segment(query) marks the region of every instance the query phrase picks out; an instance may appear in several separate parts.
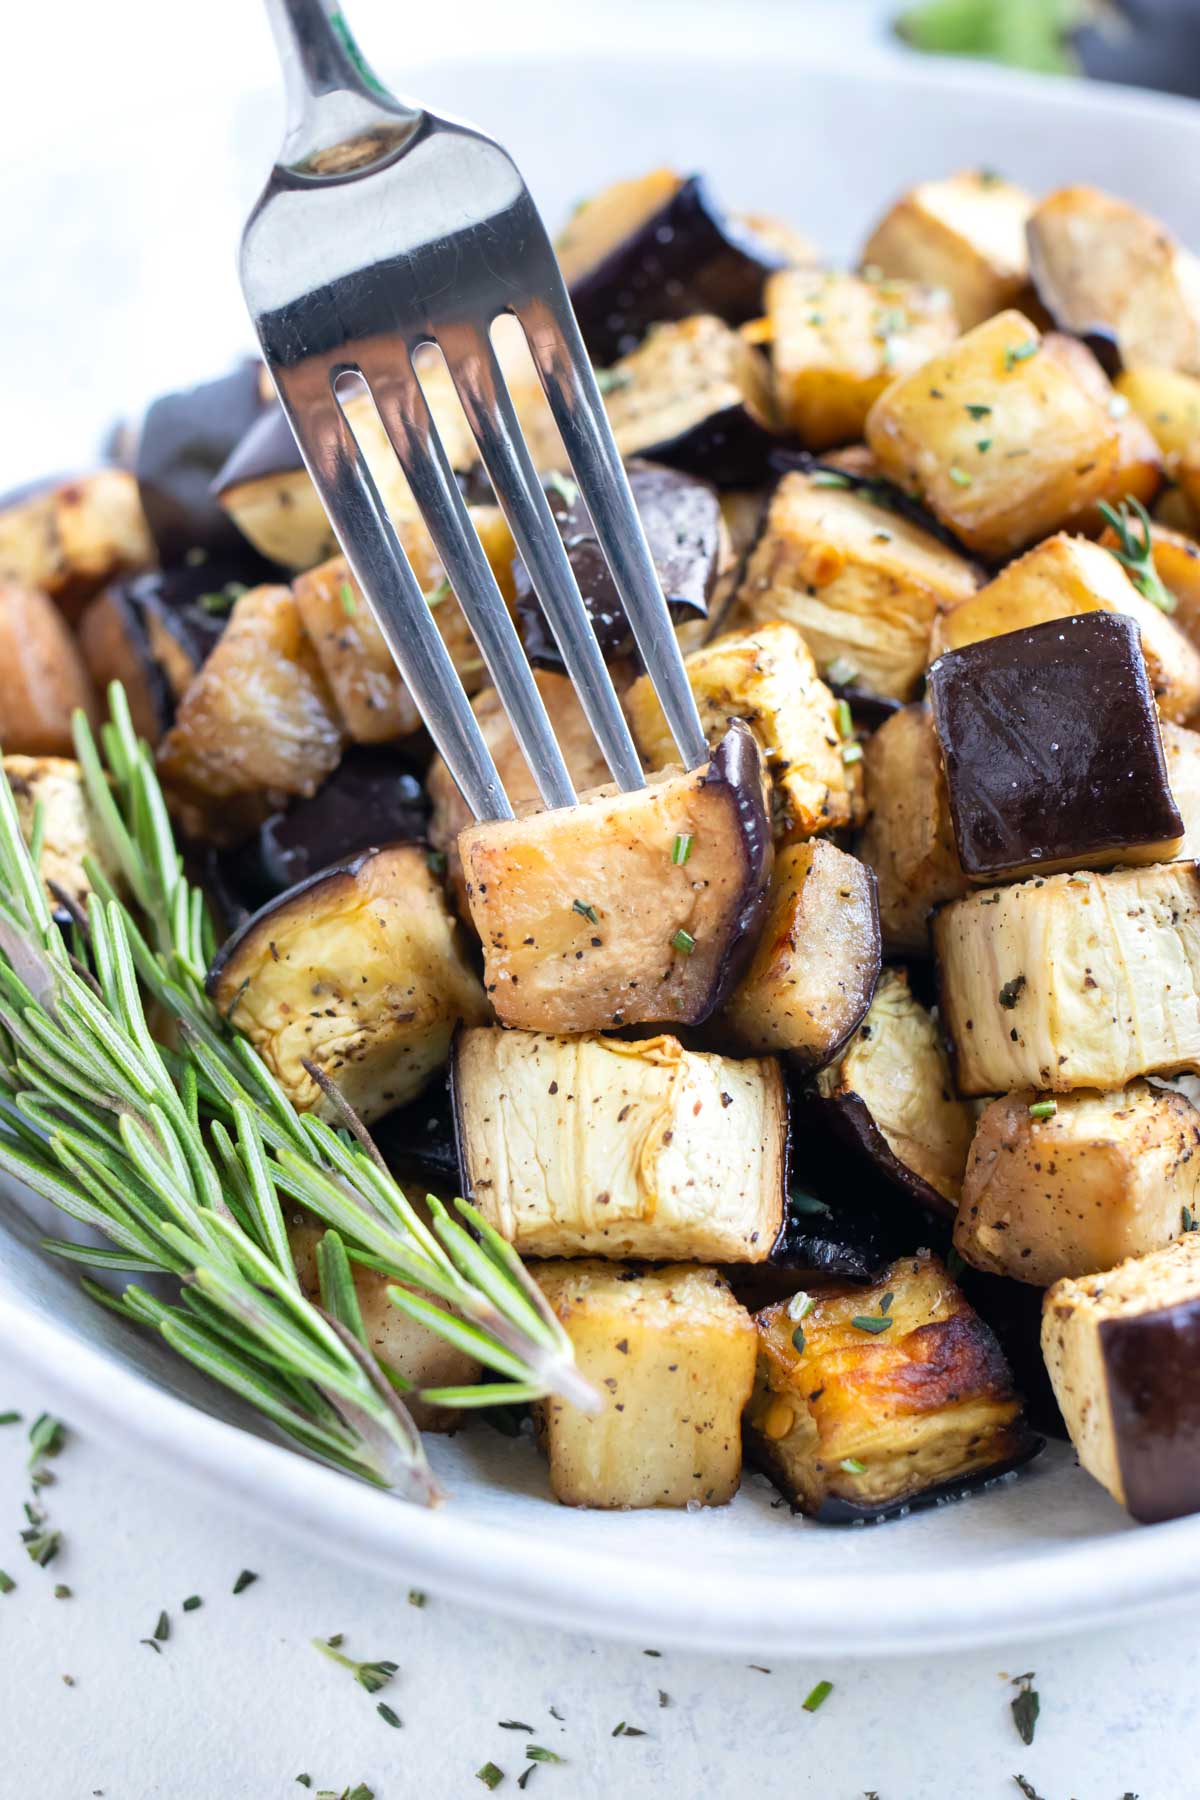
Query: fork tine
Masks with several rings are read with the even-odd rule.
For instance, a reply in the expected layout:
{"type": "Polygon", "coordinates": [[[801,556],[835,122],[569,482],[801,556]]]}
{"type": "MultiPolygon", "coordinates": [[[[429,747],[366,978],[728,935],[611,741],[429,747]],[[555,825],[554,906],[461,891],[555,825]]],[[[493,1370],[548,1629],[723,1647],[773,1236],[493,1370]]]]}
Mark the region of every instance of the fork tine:
{"type": "Polygon", "coordinates": [[[438,339],[486,469],[507,519],[588,721],[616,782],[627,792],[646,785],[641,763],[598,644],[565,549],[523,439],[506,384],[487,330],[467,323],[439,327],[438,339]]]}
{"type": "Polygon", "coordinates": [[[709,751],[666,601],[601,398],[557,265],[551,256],[541,278],[539,297],[516,309],[553,414],[637,644],[685,766],[695,768],[708,759],[709,751]]]}
{"type": "Polygon", "coordinates": [[[413,364],[390,345],[380,358],[361,354],[359,361],[385,429],[453,589],[471,627],[516,738],[547,808],[573,806],[577,796],[520,640],[457,483],[413,364]]]}
{"type": "Polygon", "coordinates": [[[438,748],[474,815],[481,819],[510,819],[514,816],[497,771],[459,677],[381,499],[373,477],[331,385],[326,396],[300,395],[286,371],[274,370],[281,399],[307,467],[337,537],[393,657],[438,748]]]}

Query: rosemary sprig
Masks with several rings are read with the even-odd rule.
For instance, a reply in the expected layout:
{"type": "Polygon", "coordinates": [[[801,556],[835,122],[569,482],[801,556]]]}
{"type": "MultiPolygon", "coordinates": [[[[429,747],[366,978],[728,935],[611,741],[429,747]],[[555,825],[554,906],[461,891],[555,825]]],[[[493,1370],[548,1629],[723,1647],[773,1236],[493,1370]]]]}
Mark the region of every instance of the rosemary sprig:
{"type": "Polygon", "coordinates": [[[1106,502],[1099,502],[1097,509],[1118,538],[1117,546],[1107,546],[1111,555],[1121,564],[1140,593],[1168,615],[1175,612],[1177,604],[1175,596],[1164,586],[1154,563],[1150,520],[1144,505],[1135,497],[1127,495],[1125,501],[1115,508],[1106,502]],[[1140,538],[1136,526],[1141,528],[1140,538]]]}
{"type": "Polygon", "coordinates": [[[365,1137],[295,1112],[251,1046],[217,1012],[203,990],[215,936],[202,893],[187,880],[148,749],[136,739],[123,692],[114,684],[101,756],[85,720],[75,720],[76,745],[111,875],[92,858],[86,929],[73,928],[71,947],[56,927],[7,782],[0,783],[0,1167],[114,1244],[109,1252],[49,1241],[57,1253],[111,1272],[167,1273],[182,1285],[171,1303],[133,1284],[118,1295],[88,1280],[94,1298],[161,1333],[173,1349],[247,1400],[306,1448],[362,1476],[430,1504],[440,1496],[409,1414],[365,1342],[346,1256],[394,1276],[393,1302],[502,1374],[525,1398],[555,1390],[583,1406],[596,1400],[573,1366],[569,1341],[513,1251],[464,1201],[454,1204],[479,1241],[436,1200],[429,1229],[365,1137]],[[322,1306],[301,1295],[288,1243],[283,1199],[301,1202],[333,1228],[320,1247],[322,1306]],[[178,1048],[162,1048],[148,1026],[143,994],[175,1022],[178,1048]]]}

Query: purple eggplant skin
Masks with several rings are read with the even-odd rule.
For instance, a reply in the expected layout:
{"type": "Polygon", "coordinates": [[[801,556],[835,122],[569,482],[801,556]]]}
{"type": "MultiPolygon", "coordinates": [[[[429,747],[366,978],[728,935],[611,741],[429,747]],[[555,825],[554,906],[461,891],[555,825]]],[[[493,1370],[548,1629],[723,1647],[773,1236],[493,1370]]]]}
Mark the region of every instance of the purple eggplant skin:
{"type": "Polygon", "coordinates": [[[949,791],[951,815],[961,863],[968,875],[989,880],[1119,858],[1121,850],[1169,843],[1183,836],[1183,822],[1171,794],[1157,714],[1135,621],[1123,614],[1095,612],[1059,619],[947,651],[932,665],[927,679],[949,791]]]}
{"type": "Polygon", "coordinates": [[[215,554],[234,554],[245,545],[238,531],[211,493],[212,479],[264,411],[258,362],[248,360],[228,375],[184,391],[165,394],[150,404],[142,423],[134,466],[141,503],[164,566],[182,562],[190,551],[200,549],[215,554]]]}
{"type": "Polygon", "coordinates": [[[685,1022],[699,1024],[721,1007],[744,972],[753,953],[768,908],[770,875],[775,854],[768,802],[763,790],[761,752],[747,724],[735,719],[713,752],[702,785],[726,785],[733,795],[738,819],[743,867],[742,883],[724,953],[720,960],[702,1017],[685,1022]]]}
{"type": "Polygon", "coordinates": [[[210,491],[214,498],[240,485],[270,476],[299,470],[304,464],[292,430],[281,407],[274,403],[261,412],[247,427],[216,471],[210,483],[210,491]]]}
{"type": "Polygon", "coordinates": [[[462,1192],[455,1115],[448,1081],[433,1085],[415,1099],[375,1122],[371,1129],[372,1136],[388,1167],[403,1178],[425,1181],[438,1193],[462,1192]]]}
{"type": "Polygon", "coordinates": [[[1050,1380],[1040,1342],[1044,1289],[975,1269],[968,1265],[958,1268],[955,1279],[966,1300],[993,1332],[1011,1369],[1016,1388],[1023,1395],[1025,1416],[1031,1427],[1041,1435],[1067,1442],[1069,1435],[1050,1380]]]}
{"type": "Polygon", "coordinates": [[[384,747],[352,746],[316,794],[270,816],[248,843],[216,857],[216,887],[226,909],[254,911],[305,881],[375,845],[424,839],[429,806],[421,782],[403,758],[384,747]]]}
{"type": "MultiPolygon", "coordinates": [[[[637,458],[626,465],[629,482],[672,616],[678,622],[691,617],[705,618],[718,574],[724,537],[718,496],[709,482],[637,458]]],[[[554,475],[544,482],[545,493],[604,657],[611,660],[635,653],[636,647],[618,592],[577,486],[554,475]]],[[[530,659],[540,666],[562,670],[564,664],[521,559],[514,561],[513,576],[522,639],[530,659]]]]}
{"type": "Polygon", "coordinates": [[[1200,1404],[1195,1381],[1196,1358],[1200,1351],[1200,1301],[1191,1299],[1138,1315],[1104,1319],[1099,1326],[1100,1349],[1109,1393],[1113,1432],[1126,1506],[1132,1517],[1143,1523],[1156,1523],[1200,1511],[1200,1404]]]}
{"type": "Polygon", "coordinates": [[[826,672],[822,677],[838,699],[844,699],[850,707],[855,721],[866,726],[869,731],[874,731],[884,724],[894,713],[902,709],[904,702],[890,697],[877,695],[853,685],[830,682],[826,672]]]}
{"type": "Polygon", "coordinates": [[[810,1104],[827,1122],[831,1131],[853,1152],[869,1161],[887,1181],[904,1190],[917,1207],[937,1218],[953,1223],[957,1208],[914,1171],[901,1162],[892,1151],[865,1101],[856,1092],[828,1097],[814,1094],[810,1104]]]}
{"type": "Polygon", "coordinates": [[[641,448],[639,453],[646,459],[702,478],[719,489],[755,487],[767,479],[779,440],[739,403],[709,414],[673,437],[641,448]]]}
{"type": "Polygon", "coordinates": [[[707,312],[736,325],[761,314],[763,286],[768,275],[787,264],[784,256],[768,247],[749,229],[735,224],[721,211],[702,176],[686,178],[672,197],[572,286],[570,296],[586,346],[594,361],[605,366],[636,347],[651,324],[707,312]]]}

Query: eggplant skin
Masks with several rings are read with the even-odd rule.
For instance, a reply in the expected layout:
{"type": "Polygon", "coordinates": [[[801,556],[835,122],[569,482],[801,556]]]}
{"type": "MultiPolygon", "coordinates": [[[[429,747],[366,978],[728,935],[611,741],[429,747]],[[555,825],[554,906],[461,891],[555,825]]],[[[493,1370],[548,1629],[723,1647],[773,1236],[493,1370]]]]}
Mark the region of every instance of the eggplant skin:
{"type": "Polygon", "coordinates": [[[941,1018],[953,1051],[957,1087],[966,1096],[989,1096],[1025,1086],[1060,1094],[1080,1088],[1113,1090],[1147,1073],[1200,1072],[1200,873],[1191,861],[1107,871],[1063,873],[971,895],[942,907],[933,920],[941,1018]]]}
{"type": "Polygon", "coordinates": [[[971,1310],[937,1258],[924,1252],[896,1261],[871,1288],[835,1286],[813,1291],[811,1308],[799,1323],[784,1300],[756,1314],[760,1352],[754,1392],[746,1416],[747,1449],[793,1506],[820,1521],[832,1523],[891,1516],[919,1503],[993,1479],[1036,1453],[1006,1361],[991,1331],[971,1310]],[[853,1322],[861,1317],[892,1320],[884,1330],[870,1333],[853,1322]]]}
{"type": "Polygon", "coordinates": [[[1112,1093],[1080,1092],[1060,1097],[1051,1118],[1036,1117],[1030,1109],[1039,1096],[1028,1088],[992,1101],[979,1119],[964,1180],[954,1245],[966,1262],[982,1270],[1045,1287],[1058,1279],[1107,1269],[1126,1258],[1161,1248],[1178,1236],[1182,1218],[1200,1216],[1200,1112],[1182,1094],[1140,1081],[1112,1093]]]}
{"type": "Polygon", "coordinates": [[[703,178],[695,175],[677,182],[672,193],[664,180],[644,183],[650,205],[626,236],[587,267],[588,202],[579,211],[560,237],[559,252],[580,271],[569,278],[569,293],[588,352],[596,362],[606,365],[635,347],[651,324],[708,312],[736,325],[761,313],[764,279],[789,260],[773,245],[721,211],[703,178]]]}
{"type": "Polygon", "coordinates": [[[1124,1262],[1106,1273],[1059,1281],[1045,1295],[1041,1345],[1054,1389],[1081,1465],[1139,1522],[1155,1523],[1200,1511],[1200,1409],[1195,1380],[1196,1357],[1200,1350],[1200,1233],[1190,1230],[1165,1249],[1124,1262]]]}
{"type": "Polygon", "coordinates": [[[881,964],[878,914],[873,873],[864,864],[823,839],[786,848],[777,858],[769,895],[766,919],[749,968],[722,1011],[719,1024],[743,1051],[784,1053],[793,1072],[807,1073],[832,1059],[858,1028],[871,1003],[881,964]]]}
{"type": "Polygon", "coordinates": [[[1066,869],[1171,860],[1181,844],[1185,827],[1170,790],[1161,731],[1135,621],[1124,615],[1094,612],[1005,633],[942,655],[929,670],[929,693],[941,750],[960,861],[971,879],[991,882],[1066,869]]]}
{"type": "Polygon", "coordinates": [[[911,994],[904,969],[884,969],[864,1021],[841,1057],[821,1071],[816,1080],[814,1102],[843,1141],[865,1155],[883,1175],[905,1190],[917,1204],[942,1218],[952,1218],[960,1196],[974,1129],[973,1111],[954,1092],[950,1068],[935,1020],[911,994]]]}
{"type": "Polygon", "coordinates": [[[455,1042],[451,1082],[463,1188],[492,1225],[523,1255],[636,1257],[753,1263],[766,1260],[782,1226],[787,1157],[788,1109],[780,1068],[772,1058],[740,1060],[686,1049],[671,1035],[627,1041],[597,1035],[570,1038],[496,1028],[460,1031],[455,1042]]]}
{"type": "Polygon", "coordinates": [[[568,1035],[641,1023],[698,1024],[718,1010],[749,959],[765,907],[773,853],[762,758],[749,728],[735,721],[702,770],[653,778],[643,790],[588,797],[572,808],[470,826],[459,838],[471,918],[483,944],[487,993],[502,1023],[568,1035]],[[673,861],[679,840],[690,840],[686,860],[673,861]]]}
{"type": "Polygon", "coordinates": [[[600,1412],[591,1416],[552,1395],[534,1408],[541,1442],[548,1456],[552,1491],[562,1504],[603,1508],[716,1506],[730,1501],[739,1486],[742,1464],[741,1413],[754,1381],[756,1340],[753,1322],[716,1270],[681,1262],[654,1269],[585,1260],[543,1263],[534,1274],[572,1345],[579,1370],[603,1398],[600,1412]]]}
{"type": "Polygon", "coordinates": [[[311,1060],[335,1083],[348,1103],[368,1122],[413,1098],[446,1061],[457,1023],[482,1023],[488,1011],[476,977],[466,963],[459,935],[423,846],[409,844],[368,851],[348,863],[313,876],[250,917],[221,948],[207,976],[207,990],[222,1012],[246,1035],[297,1109],[338,1117],[303,1064],[311,1060]]]}
{"type": "Polygon", "coordinates": [[[211,493],[212,481],[239,441],[261,415],[265,406],[260,362],[248,359],[232,372],[187,390],[159,396],[148,408],[139,432],[135,468],[140,500],[161,561],[168,565],[184,560],[189,551],[236,553],[245,541],[211,493]]]}

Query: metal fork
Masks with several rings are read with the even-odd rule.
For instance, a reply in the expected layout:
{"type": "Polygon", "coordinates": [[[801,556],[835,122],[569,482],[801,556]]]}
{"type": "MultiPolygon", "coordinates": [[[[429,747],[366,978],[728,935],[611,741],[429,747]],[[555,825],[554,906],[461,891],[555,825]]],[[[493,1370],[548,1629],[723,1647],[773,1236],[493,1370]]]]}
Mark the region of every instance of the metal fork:
{"type": "Polygon", "coordinates": [[[621,789],[644,786],[642,768],[563,545],[523,440],[489,333],[495,318],[508,311],[520,321],[579,488],[685,766],[706,761],[708,750],[666,603],[547,232],[511,157],[485,135],[393,97],[370,71],[334,0],[266,0],[286,80],[288,117],[280,156],[242,236],[241,281],[268,369],[335,534],[429,731],[476,818],[512,818],[512,810],[466,695],[346,417],[343,401],[364,380],[547,808],[570,806],[577,798],[524,652],[431,417],[412,358],[421,345],[437,344],[452,376],[487,472],[604,758],[621,789]]]}

